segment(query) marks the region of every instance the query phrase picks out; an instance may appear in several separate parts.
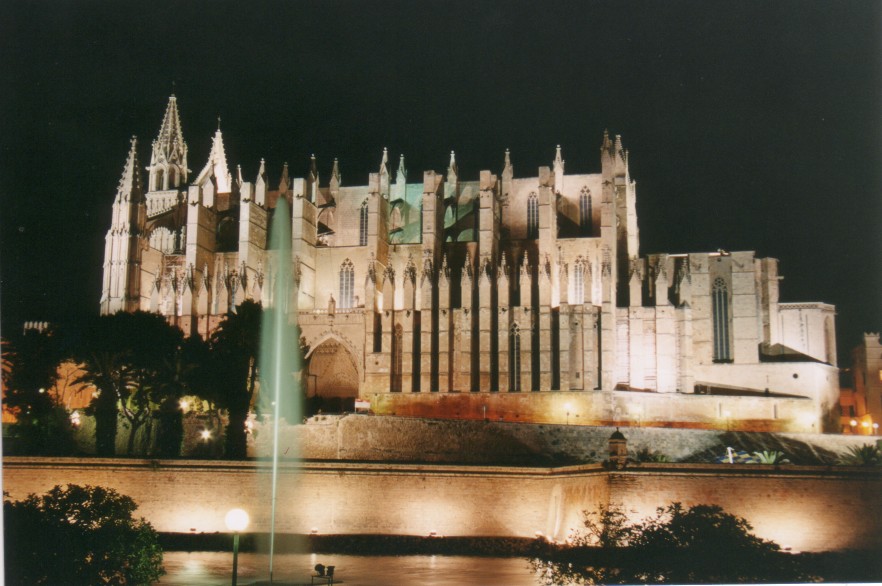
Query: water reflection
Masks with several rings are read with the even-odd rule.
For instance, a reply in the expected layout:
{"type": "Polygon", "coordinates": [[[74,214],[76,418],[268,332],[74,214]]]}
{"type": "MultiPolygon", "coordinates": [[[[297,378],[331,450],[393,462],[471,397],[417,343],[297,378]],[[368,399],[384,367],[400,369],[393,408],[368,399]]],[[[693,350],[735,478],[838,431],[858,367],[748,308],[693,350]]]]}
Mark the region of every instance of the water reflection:
{"type": "MultiPolygon", "coordinates": [[[[276,554],[274,561],[274,577],[276,581],[308,583],[313,568],[317,563],[336,566],[336,576],[347,586],[374,586],[378,584],[405,584],[417,586],[484,586],[488,584],[504,584],[508,586],[536,586],[537,581],[528,561],[522,558],[494,558],[451,556],[361,556],[326,554],[276,554]]],[[[167,572],[159,584],[179,586],[217,586],[229,584],[232,562],[232,553],[214,552],[165,552],[164,565],[167,572]]],[[[264,554],[239,554],[239,582],[243,586],[266,578],[269,557],[264,554]]]]}

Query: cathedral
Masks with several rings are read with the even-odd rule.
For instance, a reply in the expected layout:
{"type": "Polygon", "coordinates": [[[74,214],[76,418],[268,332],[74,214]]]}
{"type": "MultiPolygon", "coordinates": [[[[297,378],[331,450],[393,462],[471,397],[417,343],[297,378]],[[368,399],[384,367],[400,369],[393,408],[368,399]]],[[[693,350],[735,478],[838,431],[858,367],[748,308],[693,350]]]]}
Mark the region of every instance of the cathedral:
{"type": "Polygon", "coordinates": [[[446,171],[408,172],[403,154],[394,165],[385,149],[367,185],[345,186],[335,159],[325,181],[313,156],[307,178],[290,177],[287,164],[272,178],[261,160],[255,177],[227,164],[221,129],[214,134],[208,159],[197,175],[191,176],[176,98],[171,96],[147,166],[141,167],[138,142],[133,138],[113,206],[112,224],[107,234],[100,312],[144,310],[161,313],[189,335],[207,336],[226,314],[247,298],[274,307],[271,284],[281,275],[293,275],[289,319],[298,323],[308,348],[305,378],[308,395],[368,400],[385,412],[447,414],[456,395],[457,409],[504,409],[505,396],[517,395],[520,420],[547,421],[537,414],[555,394],[581,405],[583,421],[633,422],[629,404],[644,404],[643,420],[659,423],[679,418],[692,426],[728,418],[781,423],[743,428],[822,431],[838,427],[838,385],[833,305],[817,302],[781,303],[777,260],[745,251],[641,254],[634,181],[629,172],[629,154],[619,137],[601,136],[598,173],[568,175],[559,145],[550,164],[527,176],[516,175],[508,150],[499,171],[481,171],[477,178],[461,177],[452,151],[446,171]],[[278,198],[286,198],[290,212],[292,267],[280,273],[269,237],[278,198]]]}

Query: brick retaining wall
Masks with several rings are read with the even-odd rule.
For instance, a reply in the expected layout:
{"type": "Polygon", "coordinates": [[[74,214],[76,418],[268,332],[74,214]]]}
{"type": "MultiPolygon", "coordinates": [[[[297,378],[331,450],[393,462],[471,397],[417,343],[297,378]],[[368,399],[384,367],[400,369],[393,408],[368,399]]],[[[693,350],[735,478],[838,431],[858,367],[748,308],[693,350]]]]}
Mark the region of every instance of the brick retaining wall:
{"type": "MultiPolygon", "coordinates": [[[[580,525],[580,511],[595,508],[598,503],[620,504],[636,520],[675,500],[688,504],[716,504],[751,521],[759,535],[800,551],[882,547],[882,473],[846,467],[659,464],[641,465],[610,473],[597,464],[557,468],[328,462],[310,462],[302,464],[285,463],[280,472],[277,525],[279,533],[378,534],[424,535],[532,537],[538,532],[560,540],[580,525]]],[[[270,508],[269,471],[268,462],[171,461],[145,460],[6,457],[3,464],[3,489],[16,499],[66,483],[109,486],[136,499],[139,510],[160,532],[224,532],[223,517],[228,508],[243,507],[252,514],[251,531],[268,531],[270,508]]]]}

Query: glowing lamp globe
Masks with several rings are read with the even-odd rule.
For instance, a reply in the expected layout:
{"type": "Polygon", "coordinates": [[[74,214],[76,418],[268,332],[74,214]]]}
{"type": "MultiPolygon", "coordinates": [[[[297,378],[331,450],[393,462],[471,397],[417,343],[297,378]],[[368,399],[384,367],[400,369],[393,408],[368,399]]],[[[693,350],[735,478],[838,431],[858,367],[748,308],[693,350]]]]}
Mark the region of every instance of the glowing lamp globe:
{"type": "Polygon", "coordinates": [[[225,515],[225,523],[228,529],[234,532],[241,532],[248,526],[249,520],[249,516],[244,510],[236,508],[237,509],[232,509],[225,515]]]}

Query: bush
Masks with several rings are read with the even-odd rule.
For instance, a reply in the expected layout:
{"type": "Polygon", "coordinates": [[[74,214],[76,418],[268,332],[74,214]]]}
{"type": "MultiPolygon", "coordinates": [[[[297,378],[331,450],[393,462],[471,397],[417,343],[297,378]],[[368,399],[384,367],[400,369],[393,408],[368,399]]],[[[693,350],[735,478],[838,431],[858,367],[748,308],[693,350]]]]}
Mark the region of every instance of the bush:
{"type": "Polygon", "coordinates": [[[133,519],[132,514],[138,506],[132,499],[108,488],[72,485],[56,486],[43,496],[32,494],[22,501],[4,501],[5,576],[7,584],[18,585],[61,584],[80,585],[103,584],[114,585],[147,584],[158,580],[163,573],[161,552],[156,531],[143,519],[133,519]]]}
{"type": "Polygon", "coordinates": [[[882,452],[877,446],[870,444],[865,444],[861,446],[853,446],[849,448],[847,452],[841,455],[839,459],[839,463],[844,465],[872,467],[882,465],[882,452]]]}
{"type": "Polygon", "coordinates": [[[656,515],[637,523],[629,523],[624,512],[617,508],[601,506],[597,513],[585,513],[586,533],[577,534],[573,541],[577,547],[565,548],[532,562],[539,575],[544,576],[547,584],[589,584],[662,583],[691,584],[695,583],[784,582],[804,581],[809,576],[801,570],[796,558],[780,551],[779,545],[752,535],[752,528],[746,520],[727,513],[716,505],[698,505],[690,508],[674,503],[666,507],[657,509],[656,515]]]}

